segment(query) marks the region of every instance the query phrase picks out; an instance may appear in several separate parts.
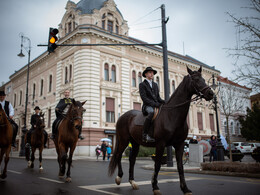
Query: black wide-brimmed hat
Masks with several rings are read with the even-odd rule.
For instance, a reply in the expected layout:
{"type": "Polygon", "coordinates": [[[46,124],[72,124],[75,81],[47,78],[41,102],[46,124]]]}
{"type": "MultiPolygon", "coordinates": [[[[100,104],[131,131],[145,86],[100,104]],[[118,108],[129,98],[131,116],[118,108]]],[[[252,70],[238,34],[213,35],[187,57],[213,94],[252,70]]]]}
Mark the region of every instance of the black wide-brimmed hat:
{"type": "Polygon", "coordinates": [[[36,109],[40,110],[40,108],[41,107],[37,106],[33,109],[36,110],[36,109]]]}
{"type": "Polygon", "coordinates": [[[4,91],[0,91],[0,96],[6,96],[6,95],[4,91]]]}
{"type": "Polygon", "coordinates": [[[143,77],[147,77],[144,75],[149,71],[153,71],[155,76],[156,73],[158,72],[151,67],[147,67],[143,72],[142,75],[143,77]]]}

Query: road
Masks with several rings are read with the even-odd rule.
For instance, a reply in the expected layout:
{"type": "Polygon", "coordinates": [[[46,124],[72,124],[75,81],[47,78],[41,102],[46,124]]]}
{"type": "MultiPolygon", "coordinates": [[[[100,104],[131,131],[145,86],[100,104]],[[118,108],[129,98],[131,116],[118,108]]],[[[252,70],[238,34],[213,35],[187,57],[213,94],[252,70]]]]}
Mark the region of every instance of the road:
{"type": "MultiPolygon", "coordinates": [[[[58,165],[56,160],[50,159],[43,159],[43,165],[44,169],[43,172],[39,172],[38,167],[38,161],[36,161],[34,170],[27,168],[26,160],[19,158],[11,158],[8,167],[8,177],[4,180],[0,180],[0,195],[7,195],[73,195],[71,194],[84,195],[108,194],[141,195],[152,194],[151,181],[152,171],[142,169],[141,166],[148,163],[153,163],[149,160],[137,161],[135,172],[135,178],[140,188],[139,190],[132,190],[128,181],[128,164],[127,160],[122,163],[125,175],[124,175],[121,186],[114,185],[114,176],[110,178],[107,174],[108,161],[96,161],[91,159],[77,160],[73,160],[73,167],[71,173],[72,179],[72,183],[64,183],[64,180],[58,178],[58,165]]],[[[260,179],[247,178],[223,176],[219,176],[195,174],[191,174],[185,173],[188,187],[193,191],[193,194],[204,195],[202,194],[220,195],[228,195],[251,194],[249,195],[259,194],[260,188],[260,179]]],[[[176,172],[160,172],[159,177],[159,186],[163,194],[172,194],[179,195],[183,194],[180,189],[178,175],[176,172]]]]}

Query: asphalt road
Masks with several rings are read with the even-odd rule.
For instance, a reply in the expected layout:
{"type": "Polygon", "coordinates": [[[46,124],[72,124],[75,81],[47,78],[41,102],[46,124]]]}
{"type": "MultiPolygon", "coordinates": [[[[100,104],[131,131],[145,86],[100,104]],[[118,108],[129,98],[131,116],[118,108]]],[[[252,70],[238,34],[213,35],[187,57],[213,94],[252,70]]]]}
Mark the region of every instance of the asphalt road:
{"type": "MultiPolygon", "coordinates": [[[[0,195],[70,195],[75,194],[79,195],[88,194],[92,195],[101,194],[113,194],[136,195],[141,195],[152,194],[151,182],[152,172],[151,170],[145,170],[140,167],[144,164],[151,163],[153,161],[137,161],[135,172],[135,180],[139,185],[139,190],[133,190],[128,182],[128,161],[123,162],[124,175],[121,185],[117,186],[114,182],[115,175],[112,177],[108,177],[107,174],[108,161],[82,160],[74,160],[71,172],[72,182],[70,183],[65,183],[65,179],[58,179],[58,165],[56,160],[43,160],[43,172],[40,172],[38,168],[38,160],[36,161],[34,169],[29,169],[25,160],[18,158],[11,158],[8,167],[8,177],[4,180],[0,180],[0,195]]],[[[260,179],[244,178],[240,177],[220,176],[193,174],[185,173],[188,187],[193,191],[193,194],[204,195],[202,194],[219,195],[238,195],[243,194],[250,195],[259,194],[260,190],[260,179]]],[[[162,194],[172,194],[179,195],[183,194],[179,186],[179,178],[177,172],[160,172],[159,177],[159,186],[162,194]]]]}

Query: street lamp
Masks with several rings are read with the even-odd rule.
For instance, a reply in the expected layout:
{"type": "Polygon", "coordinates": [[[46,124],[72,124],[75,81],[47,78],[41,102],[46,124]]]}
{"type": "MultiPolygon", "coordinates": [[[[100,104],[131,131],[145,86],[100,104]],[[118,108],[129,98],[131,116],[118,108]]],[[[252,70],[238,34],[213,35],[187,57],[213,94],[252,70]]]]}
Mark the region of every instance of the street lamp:
{"type": "Polygon", "coordinates": [[[21,50],[19,54],[17,55],[20,57],[24,57],[26,56],[22,53],[22,49],[24,48],[27,51],[28,55],[27,73],[26,91],[25,109],[24,124],[23,128],[22,129],[21,143],[21,147],[20,151],[19,156],[25,156],[25,145],[24,141],[25,133],[27,132],[26,123],[27,114],[28,96],[28,90],[29,74],[30,58],[31,46],[31,42],[29,38],[24,36],[22,35],[24,34],[20,34],[21,40],[21,50]],[[25,40],[28,42],[29,46],[28,48],[23,47],[23,46],[24,39],[25,40]]]}
{"type": "MultiPolygon", "coordinates": [[[[217,95],[217,91],[215,94],[214,92],[213,100],[214,108],[216,115],[217,134],[217,161],[224,161],[224,149],[221,141],[219,129],[218,113],[218,109],[217,104],[218,103],[216,93],[217,95]]],[[[215,82],[215,78],[213,73],[212,76],[209,80],[209,82],[211,78],[212,80],[212,85],[210,86],[214,91],[220,86],[215,82]]],[[[218,90],[219,92],[219,89],[218,90]]]]}

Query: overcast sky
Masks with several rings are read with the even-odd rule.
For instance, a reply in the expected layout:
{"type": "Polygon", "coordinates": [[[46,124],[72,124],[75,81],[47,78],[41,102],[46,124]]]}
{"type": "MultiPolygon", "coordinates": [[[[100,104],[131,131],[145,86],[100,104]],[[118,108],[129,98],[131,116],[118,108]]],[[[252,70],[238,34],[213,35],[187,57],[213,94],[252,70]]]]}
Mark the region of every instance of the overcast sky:
{"type": "MultiPolygon", "coordinates": [[[[130,28],[129,36],[151,43],[158,43],[162,41],[161,28],[153,28],[161,25],[161,10],[157,9],[164,3],[166,8],[166,16],[170,16],[167,25],[167,34],[168,50],[181,54],[189,55],[206,64],[212,66],[221,71],[221,75],[227,77],[231,78],[232,74],[234,59],[228,56],[225,48],[231,48],[236,46],[238,38],[234,24],[227,21],[231,20],[225,12],[233,13],[238,17],[250,15],[249,9],[241,8],[250,6],[250,0],[114,0],[130,28]]],[[[27,64],[28,59],[26,50],[22,52],[27,56],[21,59],[17,55],[20,51],[20,40],[19,33],[22,32],[25,36],[30,38],[32,44],[31,55],[31,61],[44,52],[48,48],[37,47],[37,44],[43,44],[47,43],[49,27],[58,27],[65,12],[66,0],[0,0],[0,22],[1,26],[0,37],[1,48],[0,57],[0,82],[7,82],[12,74],[27,64]]],[[[73,1],[78,4],[79,0],[73,1]]],[[[28,45],[25,41],[24,46],[28,45]]]]}

